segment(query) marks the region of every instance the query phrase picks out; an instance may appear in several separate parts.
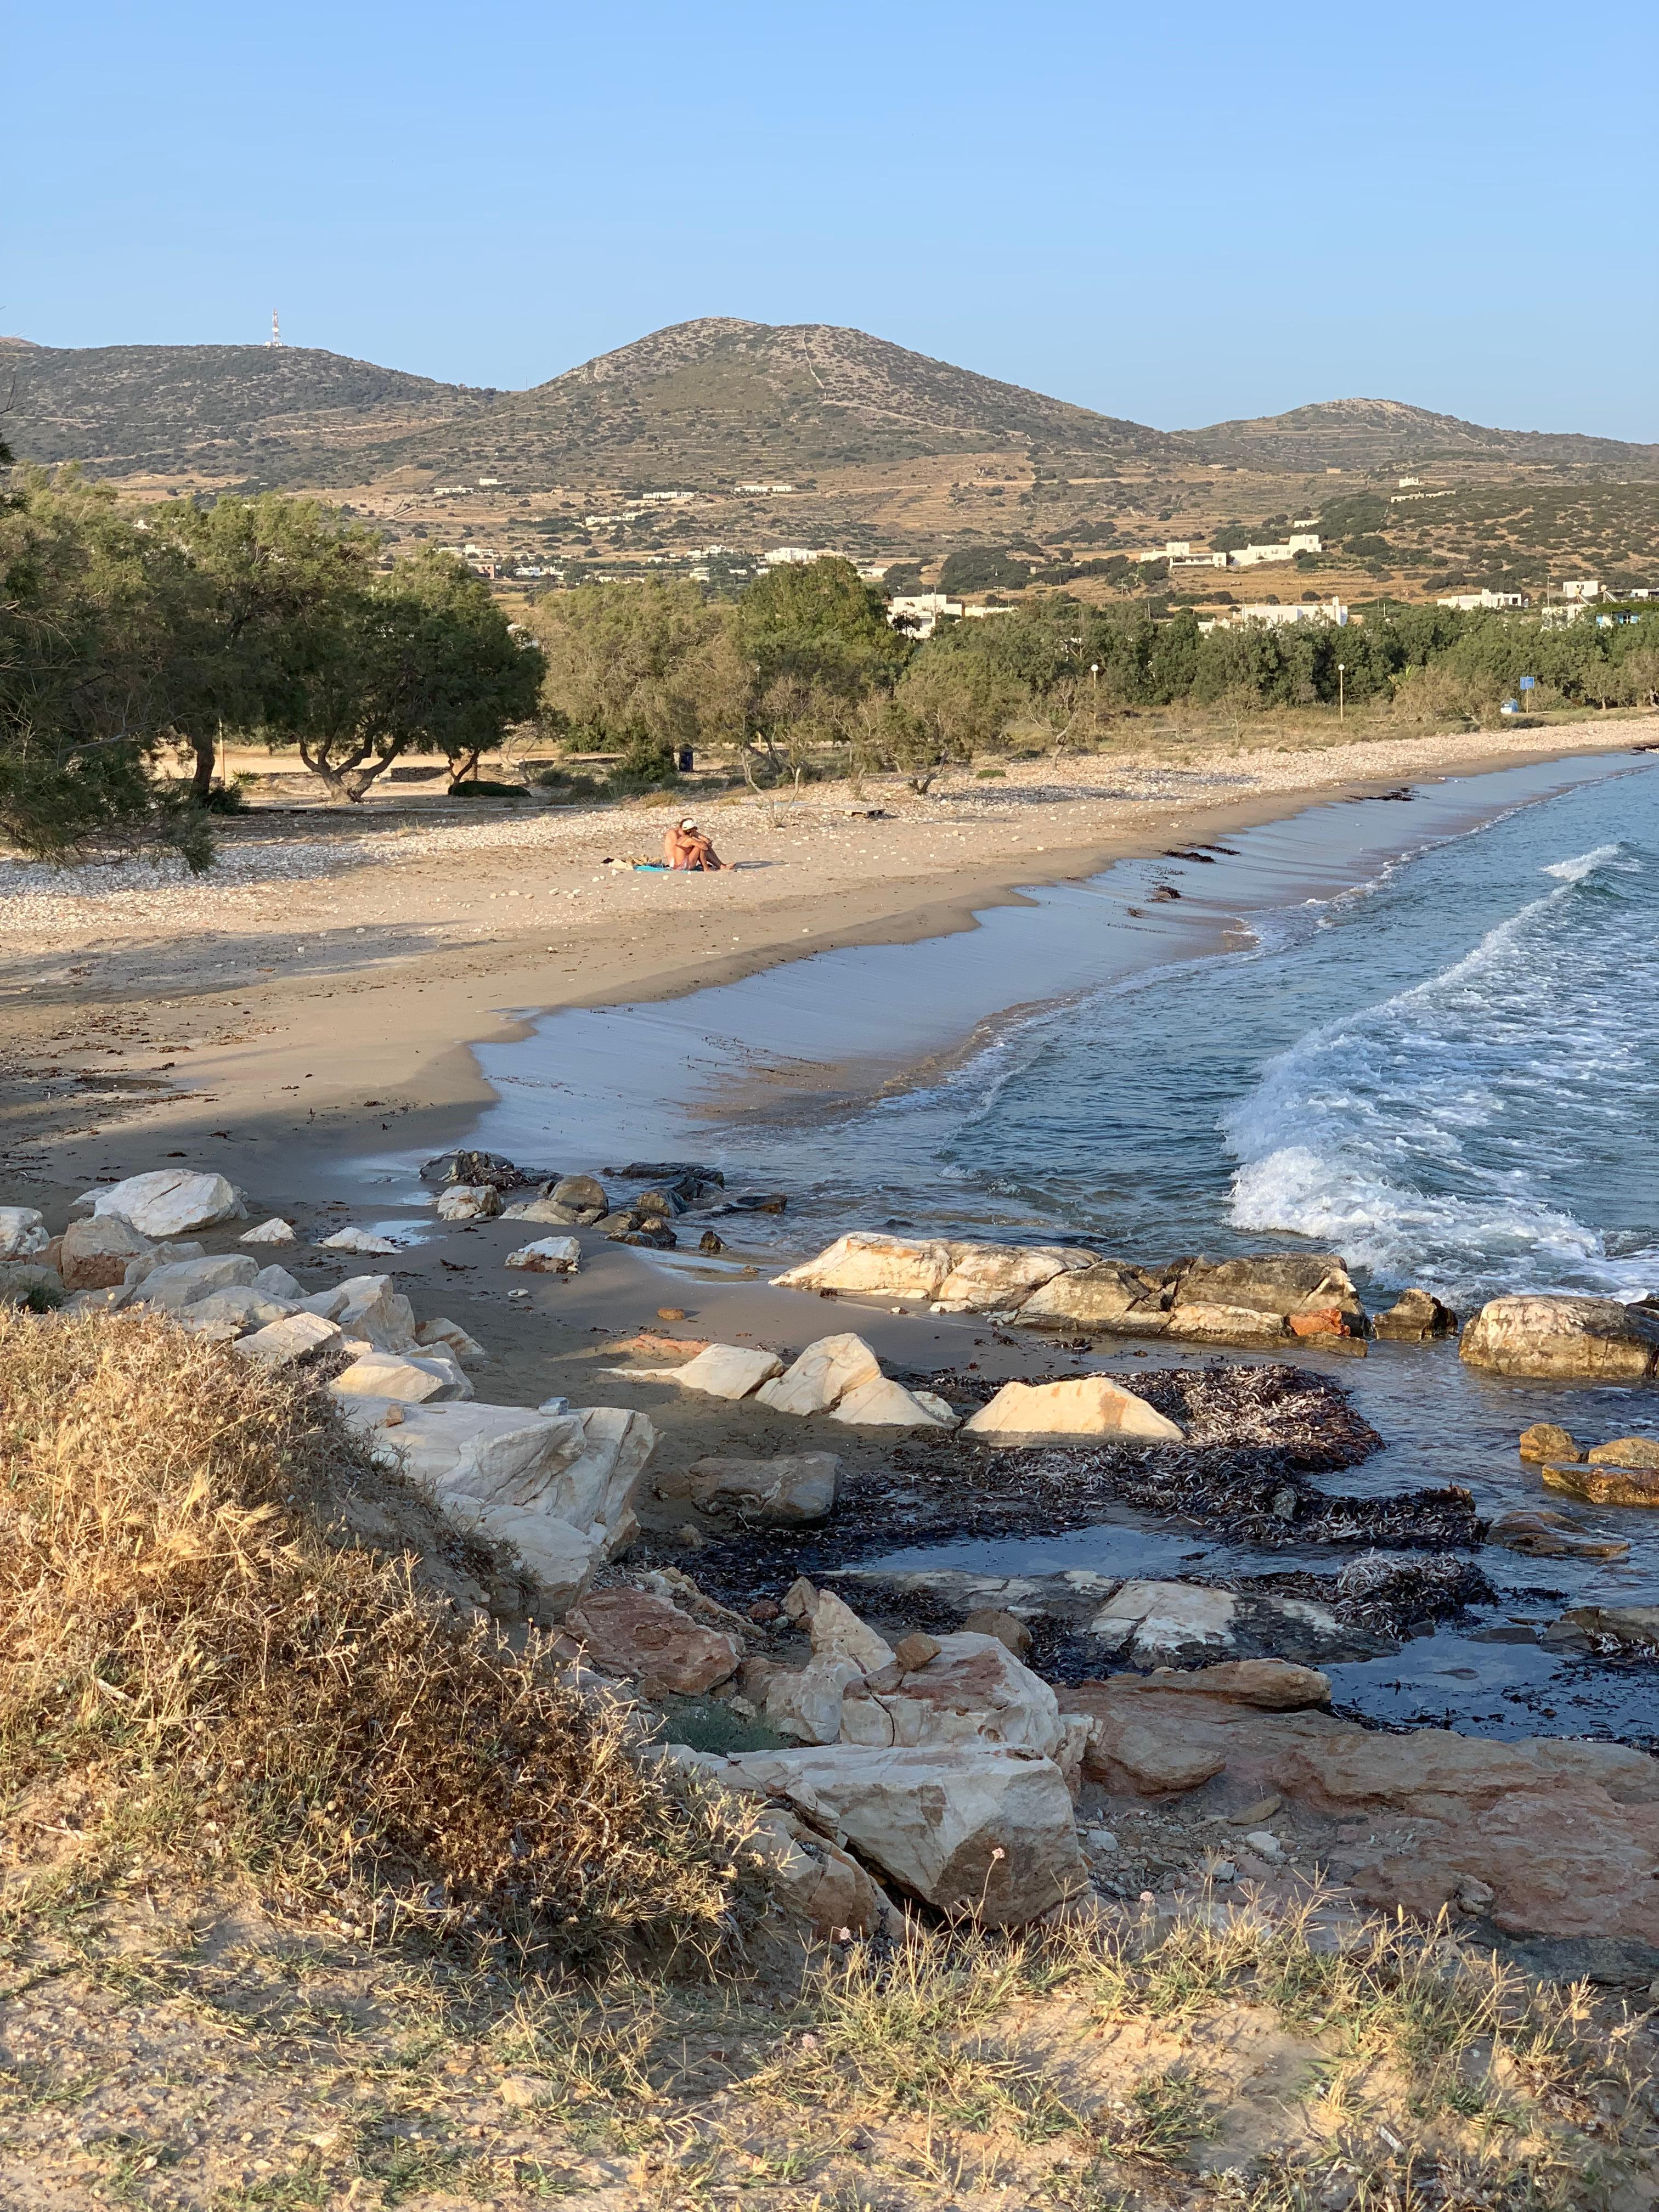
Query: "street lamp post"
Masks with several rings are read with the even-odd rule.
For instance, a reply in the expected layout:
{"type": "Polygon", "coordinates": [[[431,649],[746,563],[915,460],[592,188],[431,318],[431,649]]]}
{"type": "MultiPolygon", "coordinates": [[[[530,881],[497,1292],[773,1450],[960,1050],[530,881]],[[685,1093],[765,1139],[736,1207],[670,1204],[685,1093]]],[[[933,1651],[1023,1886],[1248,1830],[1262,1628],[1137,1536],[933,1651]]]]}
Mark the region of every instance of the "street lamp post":
{"type": "Polygon", "coordinates": [[[1339,682],[1339,721],[1345,720],[1346,702],[1346,664],[1338,663],[1339,682]]]}

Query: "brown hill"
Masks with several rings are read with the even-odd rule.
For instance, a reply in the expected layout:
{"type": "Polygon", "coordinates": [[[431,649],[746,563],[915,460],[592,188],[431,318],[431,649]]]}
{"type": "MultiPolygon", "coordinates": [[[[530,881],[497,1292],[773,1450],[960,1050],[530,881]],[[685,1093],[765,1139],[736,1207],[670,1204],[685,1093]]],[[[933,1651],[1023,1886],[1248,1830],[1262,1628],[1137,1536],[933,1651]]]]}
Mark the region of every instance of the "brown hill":
{"type": "Polygon", "coordinates": [[[18,458],[44,463],[78,460],[97,474],[114,476],[192,474],[281,484],[350,481],[362,472],[349,457],[365,440],[431,425],[485,407],[497,394],[391,370],[320,349],[295,347],[132,345],[78,349],[44,347],[17,338],[0,340],[0,415],[18,458]]]}
{"type": "Polygon", "coordinates": [[[936,361],[857,331],[818,325],[771,326],[726,318],[704,318],[669,327],[443,428],[383,445],[377,457],[382,467],[417,465],[463,477],[481,471],[537,485],[574,479],[709,489],[752,478],[793,481],[823,468],[972,452],[1017,450],[1046,457],[1164,456],[1173,446],[1164,434],[936,361]]]}
{"type": "Polygon", "coordinates": [[[1613,482],[1646,481],[1659,476],[1659,447],[1578,434],[1507,431],[1389,400],[1352,398],[1306,404],[1277,416],[1225,422],[1182,434],[1182,441],[1206,460],[1259,471],[1320,471],[1327,468],[1393,470],[1455,460],[1494,462],[1582,470],[1613,482]]]}

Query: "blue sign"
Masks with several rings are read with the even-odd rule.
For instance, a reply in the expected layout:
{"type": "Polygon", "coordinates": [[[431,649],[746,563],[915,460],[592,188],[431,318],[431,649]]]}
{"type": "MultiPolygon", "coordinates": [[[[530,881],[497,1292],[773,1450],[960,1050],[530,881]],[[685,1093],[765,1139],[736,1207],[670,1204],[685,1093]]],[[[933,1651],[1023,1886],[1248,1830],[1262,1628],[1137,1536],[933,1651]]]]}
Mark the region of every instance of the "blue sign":
{"type": "Polygon", "coordinates": [[[1526,690],[1535,688],[1536,678],[1530,675],[1523,675],[1519,680],[1520,689],[1526,690]]]}

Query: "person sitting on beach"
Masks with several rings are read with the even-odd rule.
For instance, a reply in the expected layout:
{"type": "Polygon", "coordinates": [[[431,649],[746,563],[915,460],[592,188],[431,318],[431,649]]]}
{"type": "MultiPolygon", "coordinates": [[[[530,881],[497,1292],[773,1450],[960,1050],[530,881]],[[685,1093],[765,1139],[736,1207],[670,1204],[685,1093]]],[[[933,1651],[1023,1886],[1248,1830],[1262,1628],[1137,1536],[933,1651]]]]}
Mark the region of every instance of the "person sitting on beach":
{"type": "Polygon", "coordinates": [[[700,830],[693,818],[687,817],[668,830],[664,838],[664,861],[668,868],[703,871],[718,871],[723,866],[708,836],[700,830]]]}

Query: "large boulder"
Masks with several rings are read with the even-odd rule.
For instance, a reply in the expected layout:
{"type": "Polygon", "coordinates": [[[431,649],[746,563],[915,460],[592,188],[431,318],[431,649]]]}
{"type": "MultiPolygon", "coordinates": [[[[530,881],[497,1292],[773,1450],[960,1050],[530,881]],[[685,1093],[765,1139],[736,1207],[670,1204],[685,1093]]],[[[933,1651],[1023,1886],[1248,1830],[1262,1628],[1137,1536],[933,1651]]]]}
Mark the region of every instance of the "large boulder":
{"type": "Polygon", "coordinates": [[[1174,1308],[1169,1315],[1165,1334],[1188,1341],[1248,1346],[1264,1346],[1285,1343],[1292,1334],[1285,1316],[1250,1307],[1188,1302],[1174,1308]]]}
{"type": "Polygon", "coordinates": [[[699,1695],[729,1679],[743,1660],[743,1649],[732,1637],[703,1626],[666,1599],[624,1585],[591,1592],[567,1617],[567,1629],[584,1644],[596,1666],[635,1681],[647,1697],[657,1698],[668,1694],[699,1695]]]}
{"type": "Polygon", "coordinates": [[[257,1285],[245,1285],[213,1291],[176,1310],[174,1316],[179,1326],[192,1334],[204,1334],[228,1341],[292,1315],[296,1310],[292,1301],[264,1293],[257,1285]]]}
{"type": "Polygon", "coordinates": [[[844,1333],[821,1338],[807,1346],[783,1373],[763,1383],[755,1394],[757,1401],[775,1411],[805,1417],[830,1412],[851,1391],[881,1376],[880,1364],[870,1346],[856,1334],[844,1333]]]}
{"type": "Polygon", "coordinates": [[[813,1452],[769,1460],[708,1457],[693,1463],[687,1479],[687,1492],[700,1510],[714,1516],[730,1516],[760,1525],[798,1526],[825,1519],[836,1503],[841,1461],[834,1453],[813,1452]]]}
{"type": "Polygon", "coordinates": [[[1023,1322],[1080,1328],[1111,1334],[1158,1335],[1167,1333],[1170,1293],[1155,1273],[1122,1262],[1105,1259],[1057,1273],[1024,1303],[1018,1316],[1023,1322]]]}
{"type": "Polygon", "coordinates": [[[884,1890],[855,1859],[789,1812],[770,1809],[748,1842],[764,1863],[774,1893],[804,1919],[814,1937],[822,1942],[878,1936],[895,1911],[884,1890]]]}
{"type": "Polygon", "coordinates": [[[952,1245],[944,1239],[921,1240],[866,1231],[852,1231],[838,1239],[815,1259],[788,1270],[773,1279],[775,1285],[805,1291],[866,1291],[929,1300],[935,1299],[956,1262],[952,1245]]]}
{"type": "MultiPolygon", "coordinates": [[[[27,1260],[44,1250],[52,1240],[40,1210],[25,1206],[0,1206],[0,1261],[27,1260]]],[[[118,1273],[112,1279],[120,1281],[118,1273]]],[[[68,1287],[83,1287],[77,1284],[68,1287]]]]}
{"type": "Polygon", "coordinates": [[[828,1418],[845,1425],[871,1426],[954,1428],[957,1418],[952,1408],[937,1395],[926,1391],[913,1391],[892,1378],[878,1375],[848,1392],[828,1418]]]}
{"type": "Polygon", "coordinates": [[[1650,1380],[1659,1364],[1659,1311],[1606,1298],[1529,1295],[1501,1297],[1486,1304],[1463,1330],[1459,1356],[1472,1367],[1502,1375],[1539,1377],[1577,1383],[1630,1383],[1650,1380]]]}
{"type": "Polygon", "coordinates": [[[237,1344],[238,1353],[268,1367],[280,1368],[297,1364],[340,1340],[342,1334],[337,1324],[311,1313],[298,1311],[271,1322],[241,1338],[237,1344]]]}
{"type": "Polygon", "coordinates": [[[551,1237],[535,1241],[514,1250],[507,1255],[504,1265],[512,1269],[571,1275],[580,1269],[580,1245],[574,1237],[551,1237]]]}
{"type": "Polygon", "coordinates": [[[1591,1466],[1611,1465],[1625,1468],[1659,1468],[1659,1438],[1644,1436],[1630,1436],[1606,1441],[1590,1448],[1586,1456],[1591,1466]]]}
{"type": "Polygon", "coordinates": [[[1659,1507],[1659,1468],[1621,1468],[1603,1463],[1574,1462],[1558,1465],[1546,1463],[1540,1469],[1540,1480],[1546,1487],[1593,1504],[1634,1507],[1659,1507]]]}
{"type": "MultiPolygon", "coordinates": [[[[391,1276],[367,1275],[349,1278],[335,1287],[324,1316],[338,1322],[345,1335],[367,1340],[377,1351],[410,1352],[416,1348],[413,1309],[409,1298],[394,1289],[391,1276]]],[[[301,1302],[312,1310],[318,1310],[313,1300],[301,1302]]]]}
{"type": "Polygon", "coordinates": [[[401,1469],[457,1527],[512,1546],[542,1587],[547,1608],[556,1616],[581,1594],[598,1566],[624,1547],[638,1528],[632,1500],[655,1441],[655,1431],[643,1415],[618,1408],[592,1407],[556,1416],[476,1403],[408,1405],[361,1398],[343,1402],[347,1417],[368,1437],[377,1455],[401,1469]]]}
{"type": "Polygon", "coordinates": [[[241,1234],[238,1240],[240,1243],[259,1245],[263,1244],[281,1245],[289,1244],[297,1241],[295,1227],[281,1216],[273,1216],[241,1234]]]}
{"type": "Polygon", "coordinates": [[[400,1248],[394,1241],[355,1225],[348,1225],[319,1240],[319,1249],[340,1251],[368,1256],[389,1256],[398,1253],[400,1248]]]}
{"type": "Polygon", "coordinates": [[[542,1224],[571,1226],[580,1225],[584,1217],[574,1209],[558,1203],[551,1198],[537,1198],[516,1202],[504,1209],[501,1218],[506,1220],[526,1220],[542,1224]]]}
{"type": "Polygon", "coordinates": [[[1287,1253],[1260,1255],[1219,1261],[1199,1256],[1172,1271],[1174,1333],[1181,1333],[1181,1308],[1189,1306],[1243,1310],[1286,1321],[1291,1317],[1335,1308],[1342,1316],[1348,1333],[1363,1337],[1368,1331],[1364,1307],[1342,1259],[1334,1254],[1287,1253]]]}
{"type": "Polygon", "coordinates": [[[941,1911],[963,1912],[991,1926],[1024,1926],[1085,1886],[1088,1874],[1077,1842],[1071,1796],[1057,1765],[1027,1753],[994,1746],[960,1745],[881,1749],[837,1744],[797,1751],[748,1753],[730,1762],[742,1780],[785,1801],[807,1822],[898,1885],[941,1911]]]}
{"type": "Polygon", "coordinates": [[[119,1214],[146,1237],[161,1239],[190,1235],[193,1231],[246,1217],[246,1208],[237,1190],[222,1175],[166,1170],[139,1175],[100,1190],[86,1193],[77,1204],[90,1206],[96,1218],[119,1214]]]}
{"type": "Polygon", "coordinates": [[[855,1661],[843,1654],[828,1651],[816,1655],[799,1670],[781,1670],[768,1680],[763,1697],[766,1723],[778,1734],[805,1743],[830,1744],[841,1740],[846,1696],[849,1690],[863,1686],[865,1674],[855,1661]]]}
{"type": "Polygon", "coordinates": [[[1182,1441],[1183,1431],[1141,1398],[1103,1376],[1091,1375],[1043,1384],[1008,1383],[963,1425],[963,1435],[981,1439],[1042,1438],[1060,1436],[1122,1435],[1162,1441],[1182,1441]]]}
{"type": "Polygon", "coordinates": [[[59,1244],[58,1267],[67,1290],[112,1288],[125,1282],[128,1266],[136,1259],[154,1257],[156,1249],[154,1242],[118,1215],[76,1219],[69,1224],[59,1244]]]}

